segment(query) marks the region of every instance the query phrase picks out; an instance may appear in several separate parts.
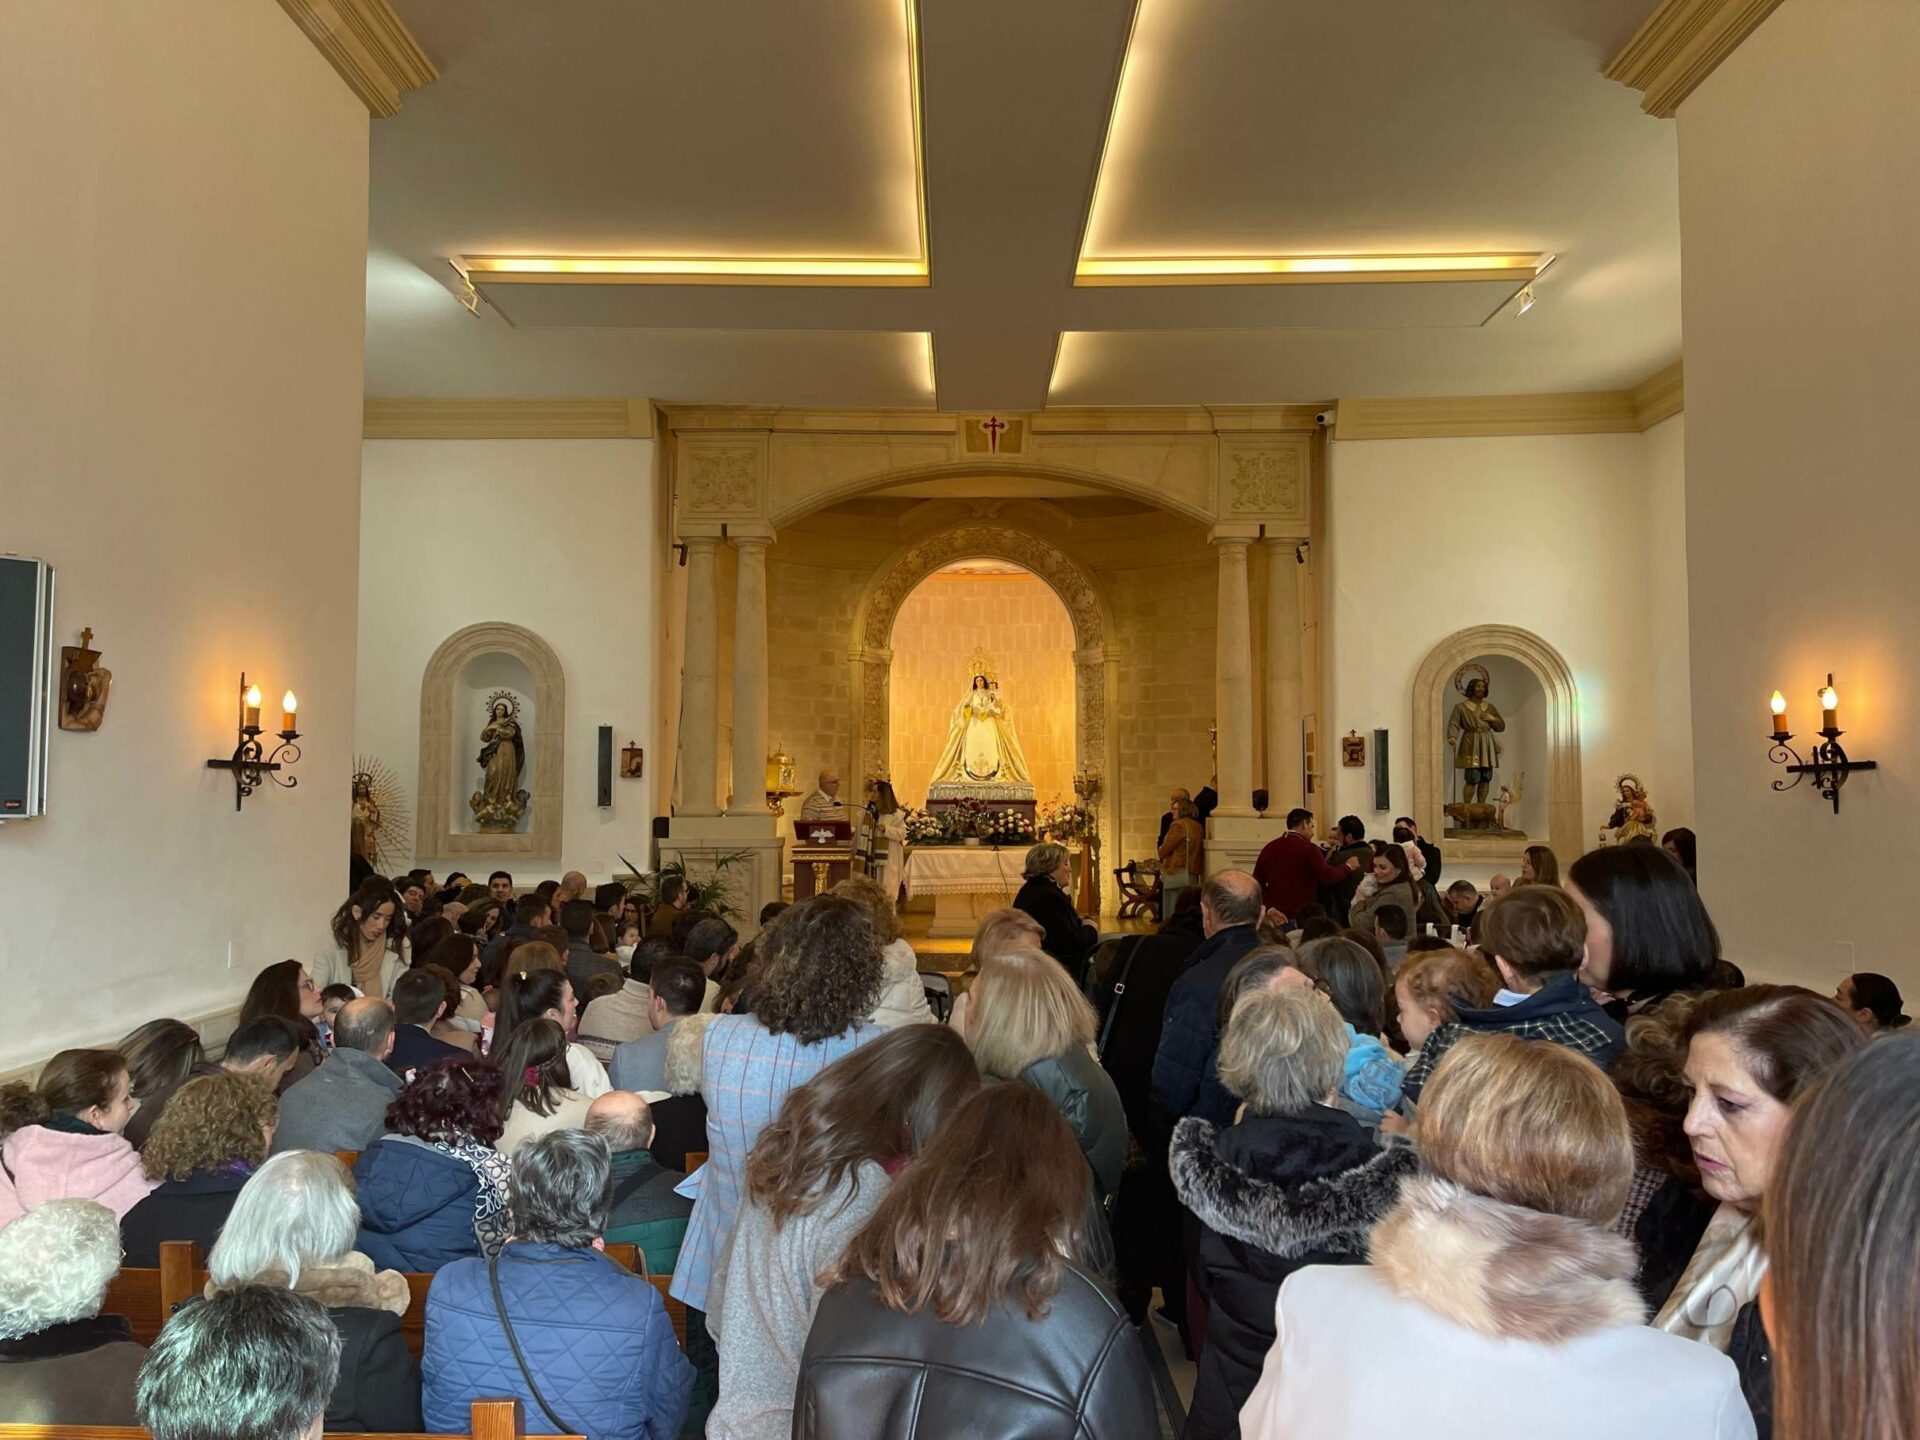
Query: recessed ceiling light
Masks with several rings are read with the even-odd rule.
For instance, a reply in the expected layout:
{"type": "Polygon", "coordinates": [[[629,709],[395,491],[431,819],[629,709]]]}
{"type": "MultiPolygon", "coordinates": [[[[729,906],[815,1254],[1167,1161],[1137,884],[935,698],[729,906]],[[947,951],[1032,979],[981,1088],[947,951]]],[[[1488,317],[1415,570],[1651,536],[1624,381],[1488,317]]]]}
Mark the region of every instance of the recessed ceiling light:
{"type": "Polygon", "coordinates": [[[1113,257],[1081,258],[1076,268],[1075,284],[1081,286],[1162,285],[1224,285],[1310,283],[1419,283],[1534,278],[1554,257],[1537,253],[1499,253],[1493,254],[1113,257]]]}

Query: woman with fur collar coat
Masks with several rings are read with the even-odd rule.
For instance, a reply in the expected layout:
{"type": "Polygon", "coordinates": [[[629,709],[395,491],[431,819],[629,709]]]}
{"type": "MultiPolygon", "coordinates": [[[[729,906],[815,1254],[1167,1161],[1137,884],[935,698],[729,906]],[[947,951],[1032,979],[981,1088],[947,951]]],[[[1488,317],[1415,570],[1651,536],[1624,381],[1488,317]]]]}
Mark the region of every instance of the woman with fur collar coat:
{"type": "Polygon", "coordinates": [[[1356,1265],[1366,1262],[1368,1232],[1395,1204],[1401,1180],[1418,1169],[1414,1151],[1403,1143],[1382,1152],[1355,1117],[1321,1102],[1341,1083],[1348,1031],[1334,1007],[1316,990],[1254,991],[1235,1005],[1219,1049],[1221,1083],[1246,1102],[1241,1119],[1221,1130],[1194,1116],[1177,1124],[1169,1156],[1175,1190],[1200,1227],[1192,1273],[1207,1308],[1207,1324],[1184,1440],[1223,1440],[1240,1435],[1236,1416],[1259,1377],[1262,1359],[1274,1342],[1274,1307],[1279,1288],[1288,1275],[1306,1265],[1356,1265]]]}
{"type": "Polygon", "coordinates": [[[1591,1061],[1557,1046],[1491,1033],[1461,1040],[1438,1066],[1422,1098],[1419,1138],[1426,1173],[1404,1182],[1399,1203],[1372,1234],[1369,1265],[1300,1268],[1280,1288],[1275,1315],[1276,1340],[1240,1418],[1244,1435],[1258,1439],[1372,1440],[1416,1424],[1424,1440],[1750,1440],[1756,1432],[1732,1362],[1712,1348],[1653,1329],[1633,1282],[1636,1259],[1631,1243],[1606,1229],[1624,1206],[1633,1163],[1624,1109],[1615,1088],[1591,1061]]]}

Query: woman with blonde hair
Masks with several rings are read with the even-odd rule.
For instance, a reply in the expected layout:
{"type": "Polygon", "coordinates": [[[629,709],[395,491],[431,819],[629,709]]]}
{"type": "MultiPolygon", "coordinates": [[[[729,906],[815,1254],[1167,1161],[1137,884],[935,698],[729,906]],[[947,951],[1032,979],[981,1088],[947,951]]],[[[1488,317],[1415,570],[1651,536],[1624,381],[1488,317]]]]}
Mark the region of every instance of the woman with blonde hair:
{"type": "Polygon", "coordinates": [[[883,888],[869,876],[852,876],[834,886],[831,893],[860,904],[867,912],[882,943],[884,974],[880,993],[869,1019],[887,1029],[935,1020],[918,973],[917,955],[905,937],[894,906],[883,888]]]}
{"type": "Polygon", "coordinates": [[[963,1033],[985,1077],[1022,1080],[1048,1095],[1070,1125],[1092,1172],[1098,1196],[1104,1202],[1116,1194],[1129,1147],[1125,1111],[1113,1081],[1091,1053],[1096,1029],[1094,1010],[1056,961],[1039,950],[1013,950],[986,959],[973,983],[963,1033]]]}
{"type": "Polygon", "coordinates": [[[1437,1066],[1421,1100],[1420,1150],[1425,1173],[1403,1181],[1397,1206],[1372,1232],[1367,1266],[1309,1266],[1286,1277],[1276,1304],[1276,1339],[1239,1421],[1249,1440],[1311,1435],[1317,1440],[1368,1440],[1406,1428],[1408,1396],[1419,1396],[1419,1429],[1428,1440],[1751,1440],[1755,1433],[1732,1362],[1711,1349],[1650,1328],[1632,1280],[1636,1259],[1632,1243],[1609,1231],[1626,1198],[1634,1158],[1624,1107],[1603,1071],[1562,1046],[1485,1033],[1460,1040],[1437,1066]]]}
{"type": "Polygon", "coordinates": [[[126,1265],[141,1268],[158,1267],[160,1241],[190,1241],[210,1250],[246,1181],[268,1156],[277,1122],[278,1102],[266,1080],[249,1075],[225,1073],[191,1080],[174,1095],[141,1153],[144,1172],[158,1186],[124,1216],[121,1223],[126,1265]]]}

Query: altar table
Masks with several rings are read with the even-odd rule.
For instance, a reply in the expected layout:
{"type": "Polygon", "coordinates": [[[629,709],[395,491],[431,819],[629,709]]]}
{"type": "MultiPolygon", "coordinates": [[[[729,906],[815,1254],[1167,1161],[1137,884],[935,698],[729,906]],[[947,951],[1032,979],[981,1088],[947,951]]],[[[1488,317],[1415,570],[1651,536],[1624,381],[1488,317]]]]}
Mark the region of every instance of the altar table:
{"type": "MultiPolygon", "coordinates": [[[[1024,881],[1023,866],[1028,845],[1000,848],[985,845],[914,847],[907,851],[904,878],[908,899],[927,894],[934,899],[934,913],[927,933],[929,938],[969,938],[976,933],[979,920],[992,911],[1010,905],[1024,881]]],[[[1076,870],[1083,861],[1079,847],[1070,847],[1076,870]]]]}

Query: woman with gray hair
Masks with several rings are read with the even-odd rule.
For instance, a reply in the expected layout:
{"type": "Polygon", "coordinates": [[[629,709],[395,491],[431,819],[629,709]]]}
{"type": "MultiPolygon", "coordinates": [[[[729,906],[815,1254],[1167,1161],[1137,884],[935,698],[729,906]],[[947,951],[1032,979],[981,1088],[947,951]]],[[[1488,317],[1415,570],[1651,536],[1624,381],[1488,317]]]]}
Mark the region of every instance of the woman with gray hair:
{"type": "Polygon", "coordinates": [[[361,1216],[347,1170],[332,1153],[296,1149],[271,1157],[245,1182],[208,1258],[207,1298],[252,1285],[264,1285],[305,1295],[325,1307],[341,1337],[340,1371],[325,1410],[326,1429],[386,1432],[419,1431],[421,1418],[419,1373],[400,1330],[410,1295],[406,1279],[395,1270],[376,1271],[372,1261],[354,1249],[361,1216]]]}
{"type": "Polygon", "coordinates": [[[313,1301],[270,1286],[251,1285],[183,1309],[164,1326],[141,1375],[137,1395],[137,1418],[155,1440],[196,1440],[213,1435],[228,1440],[320,1440],[324,1401],[333,1388],[340,1359],[340,1339],[324,1310],[313,1301]]]}
{"type": "Polygon", "coordinates": [[[678,1434],[687,1411],[694,1370],[680,1351],[658,1290],[593,1248],[604,1234],[612,1204],[612,1155],[605,1138],[583,1130],[563,1128],[524,1142],[513,1157],[510,1198],[515,1234],[496,1257],[459,1259],[439,1270],[429,1293],[423,1359],[425,1421],[431,1432],[464,1432],[475,1398],[505,1396],[520,1399],[535,1429],[602,1440],[668,1440],[678,1434]]]}
{"type": "Polygon", "coordinates": [[[1244,1102],[1238,1122],[1221,1130],[1194,1116],[1176,1125],[1170,1158],[1175,1191],[1201,1225],[1189,1268],[1207,1308],[1206,1344],[1200,1358],[1185,1440],[1238,1436],[1236,1415],[1259,1378],[1263,1357],[1275,1338],[1275,1300],[1285,1277],[1306,1264],[1364,1264],[1369,1228],[1395,1203],[1401,1179],[1418,1168],[1413,1150],[1400,1145],[1381,1152],[1358,1121],[1333,1105],[1348,1048],[1347,1029],[1332,1003],[1315,989],[1293,986],[1242,991],[1227,1022],[1217,1058],[1221,1083],[1244,1102]]]}
{"type": "Polygon", "coordinates": [[[1098,930],[1078,916],[1072,898],[1074,876],[1071,854],[1064,845],[1044,841],[1029,848],[1023,866],[1024,883],[1014,899],[1014,908],[1031,916],[1043,928],[1042,950],[1064,966],[1077,985],[1083,981],[1087,961],[1098,943],[1098,930]]]}
{"type": "Polygon", "coordinates": [[[43,1424],[125,1426],[135,1424],[135,1385],[146,1350],[134,1342],[126,1318],[98,1313],[120,1262],[120,1230],[111,1210],[86,1198],[47,1201],[0,1230],[0,1414],[6,1421],[43,1424]]]}

